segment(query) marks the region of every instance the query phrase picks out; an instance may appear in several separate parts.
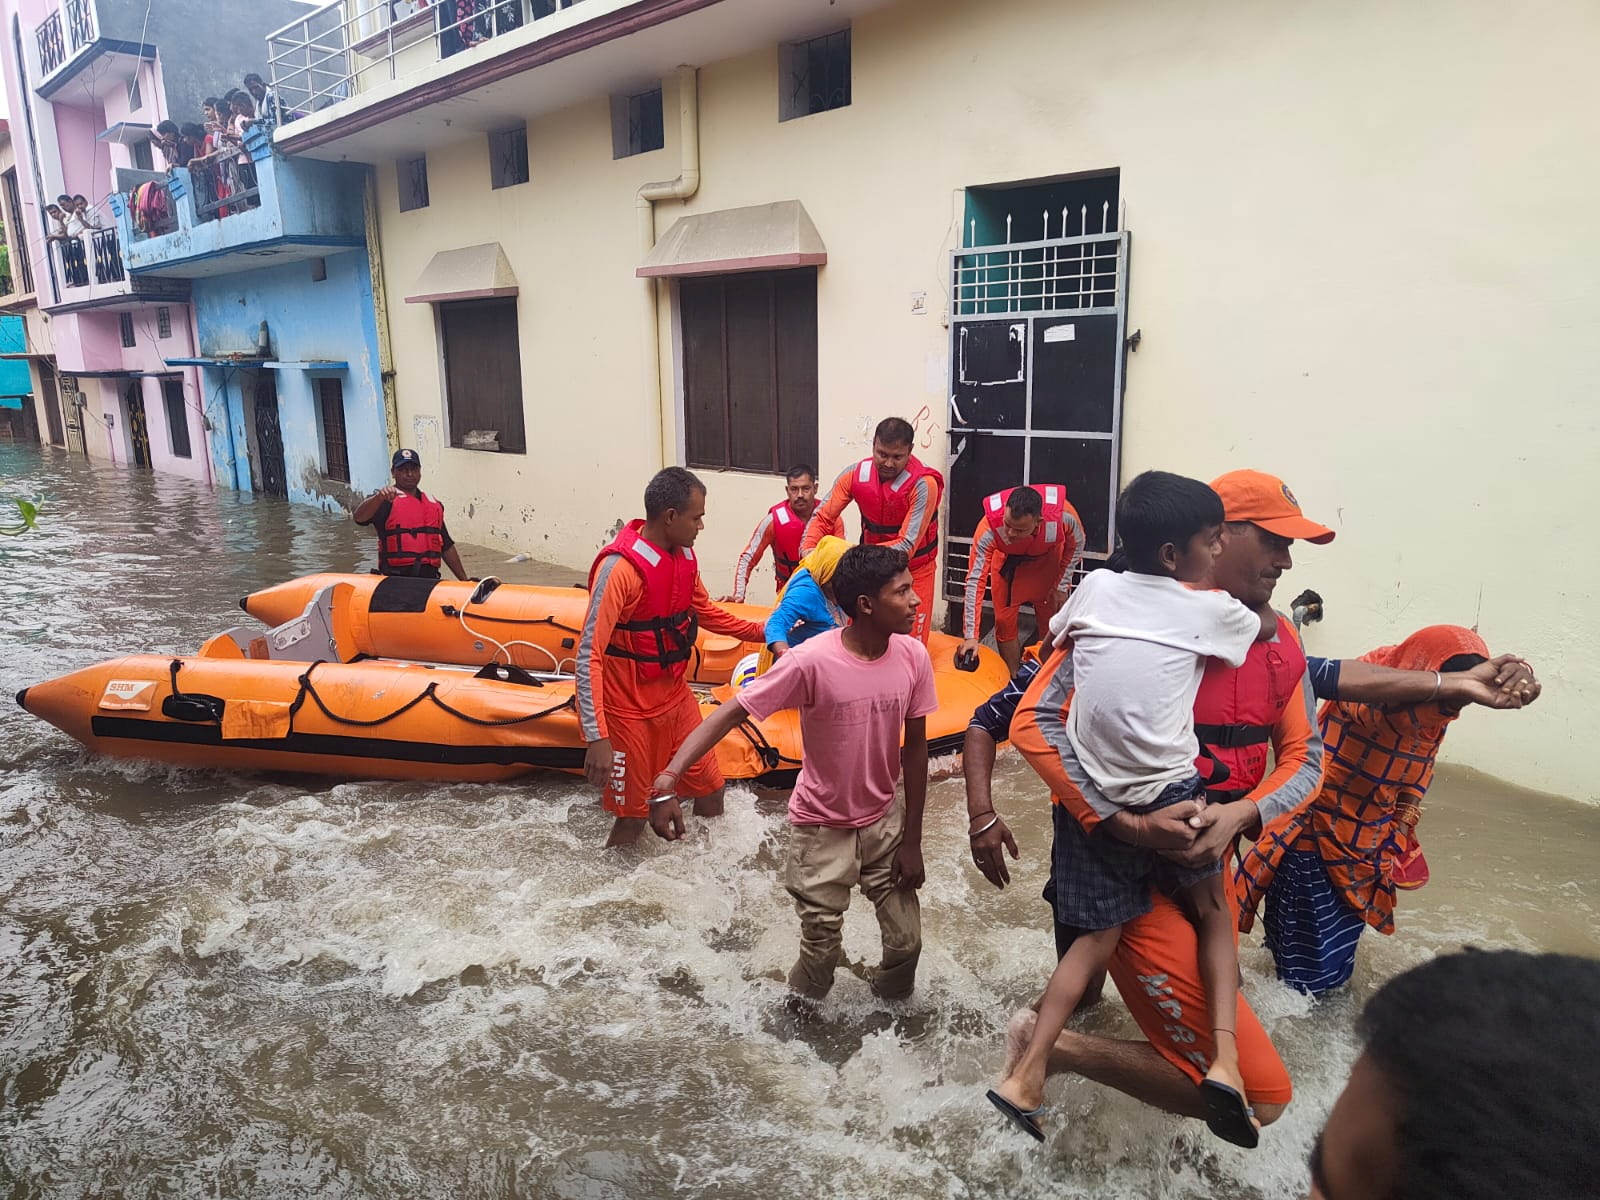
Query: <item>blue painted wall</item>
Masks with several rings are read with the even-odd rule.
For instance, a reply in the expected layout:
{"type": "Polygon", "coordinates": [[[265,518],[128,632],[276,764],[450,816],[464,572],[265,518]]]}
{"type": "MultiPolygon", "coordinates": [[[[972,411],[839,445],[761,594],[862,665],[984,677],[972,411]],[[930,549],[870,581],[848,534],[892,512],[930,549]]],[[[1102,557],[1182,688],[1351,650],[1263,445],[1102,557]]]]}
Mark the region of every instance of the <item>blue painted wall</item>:
{"type": "MultiPolygon", "coordinates": [[[[8,397],[29,395],[33,390],[27,361],[20,359],[0,359],[0,397],[8,397]]],[[[0,353],[20,353],[26,351],[26,329],[24,317],[15,315],[0,316],[0,353]]]]}
{"type": "MultiPolygon", "coordinates": [[[[313,283],[311,261],[193,280],[192,296],[202,357],[255,353],[261,320],[267,320],[272,354],[283,363],[331,359],[349,364],[340,370],[274,370],[290,500],[348,509],[364,496],[389,482],[387,439],[370,273],[364,248],[325,257],[326,279],[313,283]],[[346,485],[325,480],[322,430],[314,380],[331,374],[342,384],[351,482],[346,485]]],[[[219,484],[251,490],[246,391],[254,383],[254,372],[232,366],[204,368],[207,415],[213,425],[212,450],[219,484]]]]}

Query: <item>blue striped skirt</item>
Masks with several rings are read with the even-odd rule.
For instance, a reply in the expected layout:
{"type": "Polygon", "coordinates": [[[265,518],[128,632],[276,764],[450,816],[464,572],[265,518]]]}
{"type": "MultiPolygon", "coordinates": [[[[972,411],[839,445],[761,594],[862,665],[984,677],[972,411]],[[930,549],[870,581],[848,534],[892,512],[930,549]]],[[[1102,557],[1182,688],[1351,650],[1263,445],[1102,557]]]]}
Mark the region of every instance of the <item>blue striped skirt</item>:
{"type": "Polygon", "coordinates": [[[1366,922],[1335,890],[1316,850],[1287,850],[1266,895],[1264,922],[1265,938],[1281,981],[1302,992],[1317,996],[1346,984],[1352,976],[1357,945],[1366,922]]]}

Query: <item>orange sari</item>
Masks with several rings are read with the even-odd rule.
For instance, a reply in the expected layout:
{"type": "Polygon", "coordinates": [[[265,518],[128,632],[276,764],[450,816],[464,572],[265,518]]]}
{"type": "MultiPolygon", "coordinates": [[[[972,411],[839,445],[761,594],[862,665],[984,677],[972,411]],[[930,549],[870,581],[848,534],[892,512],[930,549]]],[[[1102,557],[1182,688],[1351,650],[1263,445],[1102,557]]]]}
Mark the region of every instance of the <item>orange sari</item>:
{"type": "MultiPolygon", "coordinates": [[[[1236,879],[1242,907],[1241,928],[1247,928],[1288,849],[1317,849],[1336,892],[1372,927],[1385,934],[1393,933],[1395,894],[1393,868],[1417,819],[1421,800],[1431,782],[1436,757],[1448,727],[1459,713],[1433,702],[1390,708],[1329,700],[1318,713],[1325,744],[1323,787],[1311,804],[1273,827],[1241,858],[1236,879]]],[[[1475,632],[1455,625],[1425,627],[1395,646],[1384,647],[1363,656],[1362,661],[1404,670],[1439,670],[1444,662],[1459,655],[1489,656],[1487,646],[1475,632]]]]}

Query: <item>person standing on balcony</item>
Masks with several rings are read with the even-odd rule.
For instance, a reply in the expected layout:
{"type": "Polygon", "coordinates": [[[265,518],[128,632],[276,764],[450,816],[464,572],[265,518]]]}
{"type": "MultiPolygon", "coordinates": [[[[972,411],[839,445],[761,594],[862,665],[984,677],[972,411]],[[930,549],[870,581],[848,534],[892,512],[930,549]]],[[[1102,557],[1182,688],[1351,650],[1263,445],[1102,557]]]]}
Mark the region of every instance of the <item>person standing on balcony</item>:
{"type": "Polygon", "coordinates": [[[255,123],[270,137],[273,129],[278,125],[284,123],[284,114],[274,89],[270,88],[259,74],[253,73],[246,75],[243,80],[243,87],[253,99],[258,115],[255,123]]]}
{"type": "Polygon", "coordinates": [[[73,210],[82,226],[85,233],[102,228],[102,224],[97,212],[90,206],[86,197],[80,194],[72,197],[73,210]]]}
{"type": "Polygon", "coordinates": [[[445,525],[443,504],[419,490],[422,471],[419,455],[413,449],[400,449],[393,455],[391,468],[394,484],[367,497],[351,514],[356,524],[373,527],[378,537],[378,575],[441,579],[440,564],[448,566],[459,581],[470,579],[445,525]]]}

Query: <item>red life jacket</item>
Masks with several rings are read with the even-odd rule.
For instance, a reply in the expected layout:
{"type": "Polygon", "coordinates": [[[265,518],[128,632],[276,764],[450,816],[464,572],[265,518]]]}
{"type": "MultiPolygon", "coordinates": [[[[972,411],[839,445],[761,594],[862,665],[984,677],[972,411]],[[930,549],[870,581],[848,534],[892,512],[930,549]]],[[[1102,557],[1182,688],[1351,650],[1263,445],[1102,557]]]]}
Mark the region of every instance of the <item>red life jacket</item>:
{"type": "Polygon", "coordinates": [[[986,497],[981,505],[985,519],[999,540],[999,548],[1009,560],[1028,561],[1044,557],[1066,541],[1081,542],[1081,522],[1075,509],[1067,502],[1065,486],[1053,484],[1029,484],[1043,497],[1042,514],[1032,537],[1025,543],[1012,544],[1005,541],[1004,518],[1007,503],[1015,488],[1009,488],[986,497]]]}
{"type": "Polygon", "coordinates": [[[1219,659],[1211,659],[1204,670],[1194,709],[1195,730],[1203,751],[1195,764],[1207,784],[1208,798],[1217,803],[1242,797],[1265,778],[1272,730],[1303,679],[1306,668],[1306,658],[1289,622],[1279,615],[1277,641],[1254,643],[1244,664],[1235,670],[1219,659]]]}
{"type": "Polygon", "coordinates": [[[786,582],[796,568],[801,557],[800,549],[807,521],[796,515],[786,500],[769,509],[769,515],[772,519],[771,545],[774,561],[777,581],[780,586],[786,582]]]}
{"type": "Polygon", "coordinates": [[[620,555],[639,571],[645,583],[645,594],[627,621],[617,623],[612,641],[604,650],[607,655],[635,661],[640,679],[683,678],[696,643],[699,623],[692,604],[698,573],[697,561],[690,547],[669,553],[640,536],[644,521],[633,520],[599,553],[590,568],[588,583],[592,591],[600,563],[609,555],[620,555]]]}
{"type": "Polygon", "coordinates": [[[437,573],[443,551],[444,511],[441,503],[418,491],[415,495],[399,491],[391,503],[379,542],[379,572],[388,575],[392,570],[408,574],[419,568],[430,568],[437,573]]]}
{"type": "Polygon", "coordinates": [[[936,481],[931,514],[923,537],[909,555],[911,565],[916,568],[922,560],[938,554],[938,507],[944,487],[943,475],[911,456],[899,477],[887,483],[881,482],[873,458],[869,457],[859,461],[851,486],[851,495],[860,512],[863,544],[883,544],[896,540],[911,506],[914,486],[921,478],[930,477],[936,481]]]}

